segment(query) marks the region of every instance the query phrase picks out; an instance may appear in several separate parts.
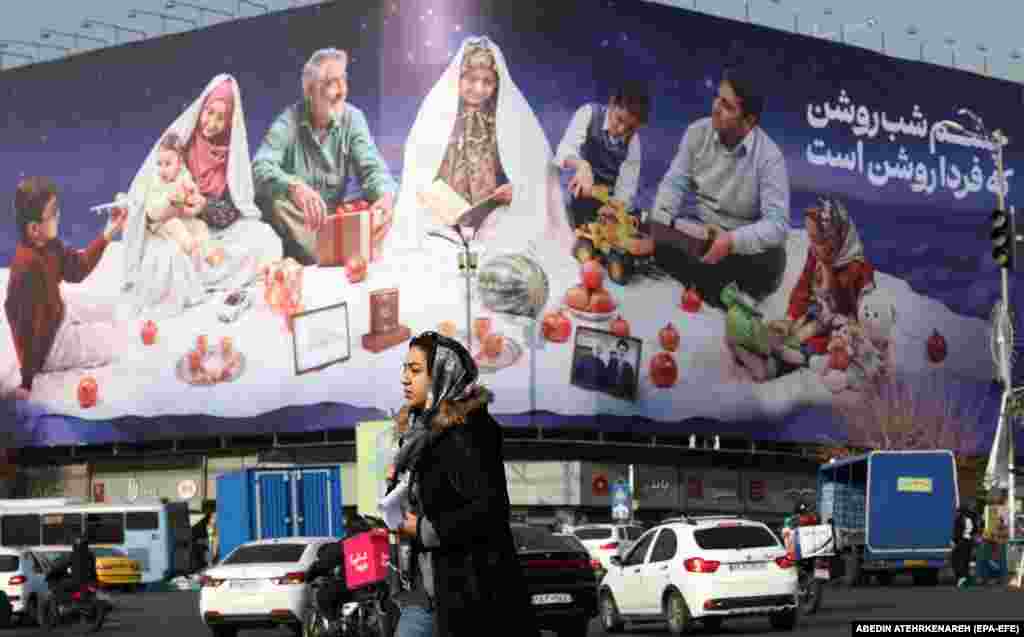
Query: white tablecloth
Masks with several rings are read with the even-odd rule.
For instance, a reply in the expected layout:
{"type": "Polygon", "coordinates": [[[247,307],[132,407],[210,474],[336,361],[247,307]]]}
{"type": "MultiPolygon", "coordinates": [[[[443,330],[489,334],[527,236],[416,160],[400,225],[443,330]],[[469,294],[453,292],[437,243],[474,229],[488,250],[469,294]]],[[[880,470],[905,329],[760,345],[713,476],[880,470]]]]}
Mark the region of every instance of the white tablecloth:
{"type": "MultiPolygon", "coordinates": [[[[368,292],[393,286],[400,289],[400,321],[417,333],[449,319],[465,329],[464,280],[458,276],[454,249],[441,243],[431,253],[396,257],[371,265],[366,281],[350,285],[342,269],[310,267],[305,271],[305,301],[307,309],[344,301],[349,305],[351,359],[315,373],[295,376],[292,339],[283,322],[264,305],[262,286],[251,289],[256,304],[235,323],[226,325],[217,319],[218,303],[206,303],[176,318],[159,321],[157,344],[145,347],[138,338],[142,320],[133,317],[126,327],[133,335],[116,363],[100,369],[39,375],[34,381],[33,398],[49,411],[93,420],[129,415],[143,416],[205,414],[229,417],[255,416],[287,406],[335,402],[362,408],[397,409],[401,404],[400,367],[407,350],[406,343],[373,355],[361,347],[361,336],[369,331],[368,292]],[[176,379],[174,363],[190,349],[200,333],[213,341],[229,335],[247,360],[245,373],[237,381],[210,386],[189,386],[176,379]],[[92,409],[81,409],[77,403],[76,384],[88,372],[99,381],[100,402],[92,409]]],[[[799,405],[828,404],[833,398],[814,373],[805,370],[759,385],[736,381],[722,347],[724,324],[722,312],[706,307],[692,315],[679,309],[682,287],[674,281],[640,278],[625,287],[605,282],[634,336],[643,339],[638,398],[635,403],[569,385],[573,343],[538,342],[535,350],[528,347],[528,322],[497,317],[495,329],[524,344],[525,355],[514,365],[482,378],[496,395],[493,414],[519,414],[537,410],[567,415],[601,414],[646,417],[670,423],[697,416],[729,420],[781,415],[799,405]],[[682,339],[676,357],[681,372],[678,384],[664,390],[651,385],[647,371],[650,358],[660,350],[656,333],[670,321],[679,331],[682,339]]],[[[924,342],[935,328],[946,336],[950,353],[941,369],[963,377],[985,380],[991,377],[987,322],[955,315],[943,305],[914,293],[904,282],[879,272],[878,285],[889,292],[899,314],[893,338],[895,366],[902,371],[928,371],[924,342]]],[[[122,245],[112,244],[94,274],[82,284],[65,286],[66,293],[116,298],[120,284],[122,245]]],[[[789,261],[782,289],[763,304],[766,317],[781,317],[806,257],[806,238],[802,232],[792,232],[788,243],[789,261]]],[[[566,255],[538,254],[551,282],[549,309],[559,306],[565,290],[578,283],[579,265],[566,255]]],[[[0,379],[7,388],[18,384],[20,376],[6,323],[0,336],[0,379]]],[[[6,290],[7,269],[0,271],[0,290],[6,290]]],[[[481,312],[474,298],[474,316],[481,312]]]]}

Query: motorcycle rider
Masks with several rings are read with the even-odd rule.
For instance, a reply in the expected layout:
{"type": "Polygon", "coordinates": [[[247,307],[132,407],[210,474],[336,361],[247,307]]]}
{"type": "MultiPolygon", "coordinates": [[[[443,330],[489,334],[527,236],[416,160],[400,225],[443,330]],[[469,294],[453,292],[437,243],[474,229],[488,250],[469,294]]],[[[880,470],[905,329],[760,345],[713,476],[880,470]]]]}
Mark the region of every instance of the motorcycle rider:
{"type": "Polygon", "coordinates": [[[97,581],[96,558],[89,546],[85,532],[75,536],[71,553],[55,561],[47,577],[47,581],[50,585],[51,590],[62,602],[70,598],[71,594],[78,591],[87,584],[92,584],[97,581]]]}

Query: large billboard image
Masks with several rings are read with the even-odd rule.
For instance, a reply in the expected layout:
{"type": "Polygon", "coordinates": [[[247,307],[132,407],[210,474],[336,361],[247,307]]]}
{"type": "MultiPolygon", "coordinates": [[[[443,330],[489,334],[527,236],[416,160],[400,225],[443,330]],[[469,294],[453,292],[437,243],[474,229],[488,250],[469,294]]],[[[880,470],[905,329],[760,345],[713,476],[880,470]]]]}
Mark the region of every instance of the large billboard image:
{"type": "Polygon", "coordinates": [[[738,432],[755,438],[810,441],[833,435],[828,415],[836,408],[861,405],[898,383],[977,402],[993,395],[989,313],[1000,289],[987,227],[1001,187],[1013,205],[1018,154],[1012,142],[1005,150],[1006,184],[999,183],[990,128],[1013,138],[1022,92],[1014,84],[650,3],[579,0],[552,4],[442,1],[326,3],[3,72],[4,114],[0,175],[11,204],[0,234],[0,290],[5,294],[0,339],[0,387],[11,416],[4,425],[13,445],[104,443],[169,437],[331,430],[385,417],[402,404],[399,376],[410,336],[430,329],[468,341],[495,399],[490,411],[509,426],[567,426],[651,432],[738,432]]]}

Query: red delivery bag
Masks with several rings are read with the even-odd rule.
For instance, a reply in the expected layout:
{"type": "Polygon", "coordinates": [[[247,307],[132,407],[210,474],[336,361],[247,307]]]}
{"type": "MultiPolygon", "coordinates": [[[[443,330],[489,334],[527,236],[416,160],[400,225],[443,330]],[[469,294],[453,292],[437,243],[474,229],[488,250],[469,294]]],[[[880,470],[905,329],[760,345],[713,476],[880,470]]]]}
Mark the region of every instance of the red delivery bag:
{"type": "Polygon", "coordinates": [[[345,573],[347,589],[353,590],[385,581],[390,565],[388,532],[383,529],[374,529],[343,540],[343,549],[345,561],[345,573]]]}

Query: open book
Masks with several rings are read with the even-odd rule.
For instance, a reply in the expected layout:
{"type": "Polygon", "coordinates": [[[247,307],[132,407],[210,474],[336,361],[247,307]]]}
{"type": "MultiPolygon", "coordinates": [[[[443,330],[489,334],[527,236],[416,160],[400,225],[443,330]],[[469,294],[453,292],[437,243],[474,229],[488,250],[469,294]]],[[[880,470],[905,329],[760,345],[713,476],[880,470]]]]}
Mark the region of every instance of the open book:
{"type": "Polygon", "coordinates": [[[418,197],[419,203],[431,212],[434,222],[440,225],[447,226],[457,225],[478,228],[495,209],[503,204],[495,200],[493,196],[486,199],[473,206],[441,179],[436,179],[427,190],[421,192],[418,197]]]}

